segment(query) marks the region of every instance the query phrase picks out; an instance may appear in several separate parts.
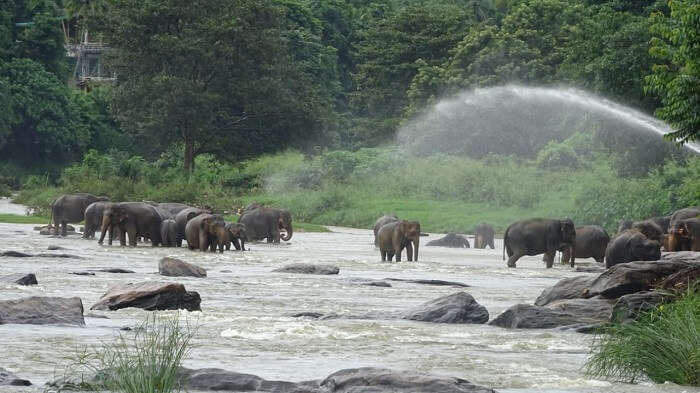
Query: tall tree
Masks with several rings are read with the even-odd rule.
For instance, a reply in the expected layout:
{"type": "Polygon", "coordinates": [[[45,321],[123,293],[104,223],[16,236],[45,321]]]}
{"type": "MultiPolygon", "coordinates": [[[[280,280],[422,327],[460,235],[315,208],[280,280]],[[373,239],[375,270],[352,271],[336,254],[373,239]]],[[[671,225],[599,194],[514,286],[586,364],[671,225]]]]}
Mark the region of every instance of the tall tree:
{"type": "Polygon", "coordinates": [[[651,15],[653,37],[651,41],[650,54],[664,63],[653,66],[653,73],[646,78],[647,90],[658,95],[661,99],[662,105],[656,112],[657,116],[669,122],[675,131],[667,135],[674,140],[685,142],[700,139],[700,4],[695,0],[675,0],[667,2],[670,8],[670,15],[666,16],[660,12],[651,15]]]}

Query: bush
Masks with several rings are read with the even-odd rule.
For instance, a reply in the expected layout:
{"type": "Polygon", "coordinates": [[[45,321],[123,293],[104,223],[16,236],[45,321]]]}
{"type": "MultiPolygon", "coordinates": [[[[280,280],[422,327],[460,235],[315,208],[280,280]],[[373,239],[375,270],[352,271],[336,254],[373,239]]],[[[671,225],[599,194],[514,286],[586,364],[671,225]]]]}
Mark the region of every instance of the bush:
{"type": "Polygon", "coordinates": [[[644,378],[648,378],[657,383],[671,382],[675,384],[700,386],[700,292],[689,292],[673,303],[659,306],[636,321],[631,323],[611,326],[595,339],[591,357],[586,366],[586,370],[589,375],[616,381],[631,382],[644,378]]]}
{"type": "Polygon", "coordinates": [[[84,348],[68,358],[69,363],[65,370],[61,390],[75,388],[98,391],[104,390],[127,393],[167,393],[181,390],[178,375],[182,362],[192,348],[191,340],[196,334],[196,327],[186,322],[183,326],[177,318],[165,318],[154,315],[150,316],[131,333],[118,335],[117,341],[93,348],[84,348]]]}
{"type": "Polygon", "coordinates": [[[564,168],[568,168],[575,169],[580,167],[580,161],[576,153],[572,147],[567,144],[554,141],[551,141],[541,150],[537,153],[536,163],[539,168],[547,168],[551,169],[564,168]]]}

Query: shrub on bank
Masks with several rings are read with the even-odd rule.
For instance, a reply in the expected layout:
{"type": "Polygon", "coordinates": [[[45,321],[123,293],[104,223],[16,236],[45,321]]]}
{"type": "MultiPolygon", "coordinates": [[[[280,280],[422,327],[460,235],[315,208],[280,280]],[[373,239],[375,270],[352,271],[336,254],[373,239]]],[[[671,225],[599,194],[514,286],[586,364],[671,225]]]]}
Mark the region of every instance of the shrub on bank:
{"type": "Polygon", "coordinates": [[[658,383],[671,382],[682,385],[700,386],[700,292],[694,291],[685,294],[675,302],[659,306],[641,317],[637,322],[610,326],[600,335],[596,337],[592,350],[592,356],[586,365],[587,373],[592,376],[616,381],[633,382],[646,378],[658,383]]]}

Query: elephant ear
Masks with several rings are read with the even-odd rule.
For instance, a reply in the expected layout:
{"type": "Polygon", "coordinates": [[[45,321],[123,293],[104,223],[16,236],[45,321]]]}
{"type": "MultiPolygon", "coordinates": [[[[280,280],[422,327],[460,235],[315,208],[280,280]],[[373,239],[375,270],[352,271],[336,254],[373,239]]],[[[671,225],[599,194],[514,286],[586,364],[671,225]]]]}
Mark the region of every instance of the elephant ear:
{"type": "Polygon", "coordinates": [[[207,226],[209,222],[209,218],[208,217],[201,220],[199,226],[201,230],[204,230],[207,226]]]}

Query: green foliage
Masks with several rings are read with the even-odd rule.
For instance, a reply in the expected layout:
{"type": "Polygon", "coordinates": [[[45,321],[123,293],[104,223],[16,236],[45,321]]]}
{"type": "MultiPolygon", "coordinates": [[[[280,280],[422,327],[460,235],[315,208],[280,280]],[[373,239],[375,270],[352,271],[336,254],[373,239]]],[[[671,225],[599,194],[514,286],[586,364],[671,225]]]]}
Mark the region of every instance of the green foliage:
{"type": "Polygon", "coordinates": [[[81,390],[100,391],[105,390],[124,393],[167,393],[180,391],[179,373],[182,362],[188,355],[192,347],[191,341],[196,335],[197,327],[187,322],[181,323],[177,317],[172,318],[160,317],[156,314],[150,316],[131,333],[120,333],[115,342],[107,342],[98,347],[86,347],[69,356],[64,376],[64,383],[60,390],[77,388],[81,390]]]}
{"type": "Polygon", "coordinates": [[[592,355],[587,364],[587,373],[592,376],[616,381],[633,382],[646,378],[658,383],[671,382],[676,384],[700,386],[700,293],[694,291],[687,293],[675,302],[658,306],[635,322],[611,326],[605,329],[603,334],[597,336],[592,349],[592,355]]]}
{"type": "Polygon", "coordinates": [[[665,16],[661,13],[654,13],[650,18],[652,25],[651,30],[654,36],[651,41],[650,53],[664,63],[654,65],[652,74],[646,78],[646,88],[661,98],[662,106],[656,110],[656,115],[669,123],[675,131],[668,136],[673,140],[690,141],[700,138],[700,61],[700,8],[695,0],[676,0],[668,2],[671,11],[669,16],[665,16]]]}
{"type": "Polygon", "coordinates": [[[48,217],[37,216],[31,215],[32,216],[26,215],[4,214],[0,214],[0,222],[3,223],[29,224],[48,224],[50,221],[48,217]]]}
{"type": "Polygon", "coordinates": [[[538,167],[543,168],[578,168],[581,164],[578,156],[572,147],[564,143],[560,143],[553,141],[545,146],[537,155],[536,162],[538,167]]]}

